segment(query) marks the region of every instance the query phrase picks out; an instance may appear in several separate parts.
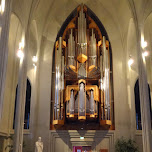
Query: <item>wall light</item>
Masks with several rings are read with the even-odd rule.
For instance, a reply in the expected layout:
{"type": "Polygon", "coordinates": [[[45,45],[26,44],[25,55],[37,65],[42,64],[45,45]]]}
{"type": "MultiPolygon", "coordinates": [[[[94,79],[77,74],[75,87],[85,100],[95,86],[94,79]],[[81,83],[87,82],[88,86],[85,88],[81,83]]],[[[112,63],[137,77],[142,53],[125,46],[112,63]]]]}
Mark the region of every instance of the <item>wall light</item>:
{"type": "Polygon", "coordinates": [[[24,57],[23,48],[24,50],[24,39],[22,37],[22,40],[19,44],[19,48],[17,52],[17,56],[21,59],[25,58],[24,57]]]}
{"type": "Polygon", "coordinates": [[[1,1],[0,10],[0,11],[2,15],[5,9],[5,0],[3,0],[1,1]]]}
{"type": "Polygon", "coordinates": [[[142,53],[143,57],[145,57],[149,55],[149,53],[150,52],[146,51],[142,53]]]}
{"type": "Polygon", "coordinates": [[[32,56],[34,57],[32,59],[35,64],[38,60],[36,56],[32,56]]]}
{"type": "Polygon", "coordinates": [[[85,139],[83,138],[85,137],[80,137],[81,140],[85,139]]]}
{"type": "Polygon", "coordinates": [[[24,57],[24,54],[22,50],[20,48],[17,52],[17,56],[21,59],[25,58],[24,57]]]}
{"type": "Polygon", "coordinates": [[[33,66],[36,67],[36,65],[37,64],[33,63],[33,66]]]}
{"type": "Polygon", "coordinates": [[[147,46],[147,42],[146,41],[142,41],[141,46],[142,44],[142,48],[148,47],[147,46]]]}
{"type": "Polygon", "coordinates": [[[24,41],[23,41],[19,43],[19,49],[23,49],[24,47],[24,41]]]}
{"type": "Polygon", "coordinates": [[[130,66],[134,63],[134,61],[130,56],[128,63],[129,67],[130,66]]]}

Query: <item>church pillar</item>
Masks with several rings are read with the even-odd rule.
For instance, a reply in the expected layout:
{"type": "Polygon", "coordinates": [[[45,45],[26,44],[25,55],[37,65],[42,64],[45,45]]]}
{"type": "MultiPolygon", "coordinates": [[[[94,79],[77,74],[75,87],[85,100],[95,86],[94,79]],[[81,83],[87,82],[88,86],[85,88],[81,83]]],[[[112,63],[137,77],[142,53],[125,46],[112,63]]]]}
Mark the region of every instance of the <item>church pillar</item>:
{"type": "Polygon", "coordinates": [[[146,68],[144,58],[142,55],[144,48],[143,49],[142,45],[144,41],[144,38],[143,25],[139,26],[137,41],[137,53],[138,65],[139,77],[139,81],[140,99],[141,114],[142,128],[142,132],[143,148],[143,152],[150,152],[152,151],[151,146],[151,125],[150,112],[149,97],[148,86],[147,79],[146,68]]]}
{"type": "Polygon", "coordinates": [[[12,139],[9,137],[4,137],[3,146],[3,152],[10,152],[11,151],[13,147],[12,146],[12,139]]]}
{"type": "Polygon", "coordinates": [[[26,43],[24,50],[25,54],[24,52],[24,58],[21,58],[20,60],[19,71],[18,84],[18,88],[17,99],[16,108],[15,123],[14,144],[14,150],[12,151],[17,152],[22,152],[23,137],[24,123],[25,104],[26,92],[27,76],[27,45],[26,43]]]}
{"type": "Polygon", "coordinates": [[[3,100],[4,94],[5,82],[6,74],[7,63],[8,53],[8,44],[9,30],[10,20],[11,12],[12,0],[1,0],[0,9],[0,120],[2,116],[2,113],[3,100]]]}

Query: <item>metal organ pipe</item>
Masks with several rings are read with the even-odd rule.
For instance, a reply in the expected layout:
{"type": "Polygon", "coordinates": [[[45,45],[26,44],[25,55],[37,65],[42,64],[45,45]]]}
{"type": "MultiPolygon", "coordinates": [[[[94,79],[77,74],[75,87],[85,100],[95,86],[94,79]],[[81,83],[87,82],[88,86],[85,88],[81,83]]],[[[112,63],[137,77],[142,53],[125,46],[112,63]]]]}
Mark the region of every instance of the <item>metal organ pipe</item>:
{"type": "Polygon", "coordinates": [[[93,94],[93,90],[91,90],[90,93],[90,116],[94,116],[95,110],[95,103],[93,94]]]}
{"type": "Polygon", "coordinates": [[[61,93],[62,86],[61,83],[61,71],[62,71],[61,67],[62,61],[61,56],[62,58],[61,54],[62,56],[62,37],[60,37],[59,40],[59,47],[57,51],[56,49],[56,57],[55,55],[56,61],[56,73],[55,88],[55,119],[59,120],[60,118],[61,120],[60,115],[60,109],[61,93]]]}
{"type": "Polygon", "coordinates": [[[94,66],[95,68],[96,64],[96,57],[97,59],[96,52],[96,40],[94,32],[94,30],[92,27],[92,34],[90,42],[90,46],[89,59],[89,66],[94,66]]]}
{"type": "Polygon", "coordinates": [[[101,74],[100,85],[100,89],[103,90],[103,55],[100,55],[100,70],[101,74]]]}
{"type": "Polygon", "coordinates": [[[61,85],[61,87],[62,85],[61,90],[64,90],[64,65],[65,67],[64,62],[64,56],[62,56],[62,60],[61,63],[62,61],[61,72],[62,76],[61,77],[61,83],[62,81],[61,85]]]}
{"type": "Polygon", "coordinates": [[[100,55],[100,67],[101,77],[99,81],[100,85],[99,83],[99,87],[101,91],[101,117],[103,121],[104,118],[104,99],[103,92],[104,88],[103,77],[103,55],[100,55]]]}
{"type": "Polygon", "coordinates": [[[71,92],[70,101],[70,117],[74,117],[74,90],[72,88],[71,92]]]}
{"type": "Polygon", "coordinates": [[[75,43],[74,38],[72,34],[73,34],[73,29],[71,29],[71,33],[68,40],[68,65],[71,66],[75,66],[75,43]]]}
{"type": "MultiPolygon", "coordinates": [[[[55,96],[54,109],[54,117],[55,121],[57,117],[56,111],[57,113],[57,90],[58,92],[57,87],[57,69],[58,71],[56,60],[55,62],[55,96]]],[[[58,51],[56,46],[55,49],[55,58],[57,58],[57,51],[58,51]]]]}
{"type": "Polygon", "coordinates": [[[64,56],[62,56],[61,64],[62,62],[61,69],[61,119],[62,119],[64,114],[63,113],[63,97],[64,91],[63,93],[64,89],[64,56]]]}
{"type": "Polygon", "coordinates": [[[110,72],[109,69],[109,63],[108,54],[108,50],[106,48],[106,41],[104,36],[103,38],[103,52],[104,58],[103,56],[104,68],[103,66],[104,70],[104,86],[105,100],[105,119],[108,120],[110,119],[110,95],[109,80],[110,82],[109,77],[110,79],[109,72],[110,72]]]}
{"type": "Polygon", "coordinates": [[[79,43],[78,52],[80,54],[85,54],[86,56],[86,47],[87,43],[86,34],[86,21],[85,14],[83,12],[83,6],[81,6],[81,10],[79,14],[78,21],[78,45],[79,43]]]}
{"type": "Polygon", "coordinates": [[[85,118],[86,113],[85,115],[86,110],[85,112],[86,108],[86,105],[85,104],[86,98],[85,85],[82,81],[79,85],[79,119],[85,119],[85,118]]]}

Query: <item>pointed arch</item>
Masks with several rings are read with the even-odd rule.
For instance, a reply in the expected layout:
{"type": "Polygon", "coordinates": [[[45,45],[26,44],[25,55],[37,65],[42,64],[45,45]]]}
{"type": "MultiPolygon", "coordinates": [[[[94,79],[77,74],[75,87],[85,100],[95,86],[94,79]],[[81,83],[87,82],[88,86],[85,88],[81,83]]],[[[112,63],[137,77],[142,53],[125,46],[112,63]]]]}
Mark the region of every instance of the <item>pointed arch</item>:
{"type": "MultiPolygon", "coordinates": [[[[31,91],[32,87],[31,89],[31,84],[28,78],[27,77],[26,92],[25,107],[24,122],[24,129],[29,129],[30,117],[31,103],[31,91]]],[[[14,112],[14,117],[13,126],[13,130],[15,127],[15,118],[16,112],[17,98],[18,89],[18,85],[17,84],[16,91],[15,101],[14,112]]]]}
{"type": "MultiPolygon", "coordinates": [[[[142,130],[141,117],[140,101],[139,86],[139,80],[138,78],[135,84],[134,90],[135,98],[135,103],[136,117],[136,126],[137,130],[142,130]]],[[[148,83],[149,98],[149,100],[150,104],[149,102],[151,117],[151,123],[152,121],[152,116],[151,103],[150,88],[148,83]]]]}

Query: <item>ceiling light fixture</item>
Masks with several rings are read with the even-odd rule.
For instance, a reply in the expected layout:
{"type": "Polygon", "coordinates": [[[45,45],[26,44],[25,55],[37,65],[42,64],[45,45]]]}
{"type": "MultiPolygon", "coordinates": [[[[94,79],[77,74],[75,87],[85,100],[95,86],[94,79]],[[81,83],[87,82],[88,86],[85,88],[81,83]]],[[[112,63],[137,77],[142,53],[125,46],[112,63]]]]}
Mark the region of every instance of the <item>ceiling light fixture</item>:
{"type": "Polygon", "coordinates": [[[17,52],[17,56],[21,59],[25,58],[24,57],[24,54],[22,50],[20,48],[17,52]]]}
{"type": "Polygon", "coordinates": [[[143,41],[141,45],[142,45],[142,49],[143,48],[147,47],[147,42],[145,41],[143,41]]]}
{"type": "Polygon", "coordinates": [[[34,57],[32,59],[35,64],[38,60],[36,56],[32,56],[34,57]]]}
{"type": "Polygon", "coordinates": [[[134,61],[131,57],[130,55],[128,63],[129,67],[134,63],[134,61]]]}
{"type": "Polygon", "coordinates": [[[142,53],[144,57],[148,56],[150,54],[148,53],[150,52],[146,51],[142,53]]]}

